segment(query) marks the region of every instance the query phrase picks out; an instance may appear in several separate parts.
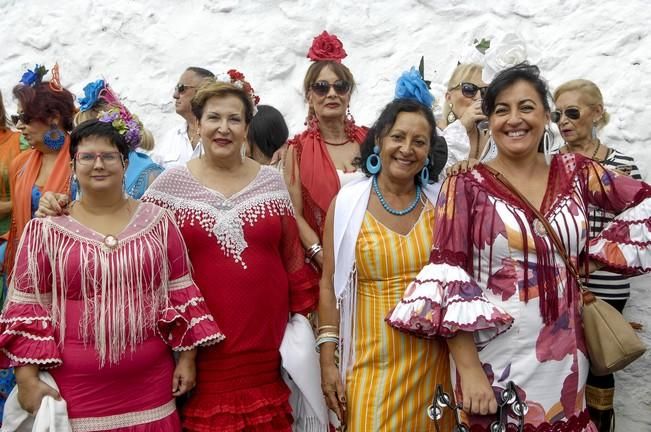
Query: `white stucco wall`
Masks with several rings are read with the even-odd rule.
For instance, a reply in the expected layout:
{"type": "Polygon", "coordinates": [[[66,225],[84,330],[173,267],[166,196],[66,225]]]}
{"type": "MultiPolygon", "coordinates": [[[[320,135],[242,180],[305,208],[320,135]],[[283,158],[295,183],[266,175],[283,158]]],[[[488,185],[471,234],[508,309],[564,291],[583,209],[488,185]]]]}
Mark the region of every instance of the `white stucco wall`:
{"type": "MultiPolygon", "coordinates": [[[[11,113],[15,109],[9,93],[27,65],[60,63],[62,83],[79,95],[85,83],[104,76],[157,137],[180,120],[174,113],[171,95],[173,86],[185,66],[205,66],[217,73],[235,67],[246,74],[264,103],[276,106],[286,115],[292,134],[302,128],[306,110],[301,93],[301,82],[309,63],[305,55],[313,37],[325,29],[340,36],[349,55],[345,62],[352,70],[359,85],[350,107],[359,124],[369,124],[392,97],[394,83],[399,74],[425,56],[427,78],[432,79],[434,96],[441,97],[445,83],[461,52],[474,40],[517,29],[540,58],[539,65],[552,88],[569,79],[588,78],[600,85],[613,120],[601,134],[602,141],[636,157],[647,180],[651,174],[651,153],[647,148],[651,124],[651,39],[649,32],[651,5],[648,0],[557,0],[541,1],[425,0],[325,1],[309,0],[287,1],[259,0],[140,0],[88,1],[0,0],[0,86],[11,113]]],[[[651,355],[647,355],[618,376],[618,431],[651,431],[651,355]]],[[[648,280],[641,280],[626,313],[629,319],[645,323],[644,337],[651,346],[651,298],[648,280]]]]}

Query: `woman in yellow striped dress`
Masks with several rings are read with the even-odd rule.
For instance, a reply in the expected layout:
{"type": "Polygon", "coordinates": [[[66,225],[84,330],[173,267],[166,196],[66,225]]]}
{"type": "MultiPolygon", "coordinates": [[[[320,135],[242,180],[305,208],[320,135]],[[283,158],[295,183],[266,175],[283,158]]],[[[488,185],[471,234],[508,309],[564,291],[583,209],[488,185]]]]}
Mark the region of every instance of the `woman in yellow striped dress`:
{"type": "Polygon", "coordinates": [[[449,383],[449,364],[446,347],[435,341],[419,340],[390,328],[383,320],[423,264],[428,262],[431,244],[435,202],[439,186],[428,184],[428,174],[435,178],[447,159],[444,144],[437,135],[434,119],[430,108],[432,100],[421,96],[425,93],[431,97],[421,77],[408,73],[401,76],[422,91],[418,94],[396,99],[385,108],[362,146],[362,168],[368,177],[342,188],[327,215],[324,241],[325,252],[319,309],[320,324],[317,341],[322,369],[322,389],[328,405],[336,414],[349,432],[398,431],[413,432],[433,430],[433,425],[427,416],[426,410],[437,383],[449,383]],[[340,352],[340,366],[335,364],[335,352],[338,345],[340,352]]]}

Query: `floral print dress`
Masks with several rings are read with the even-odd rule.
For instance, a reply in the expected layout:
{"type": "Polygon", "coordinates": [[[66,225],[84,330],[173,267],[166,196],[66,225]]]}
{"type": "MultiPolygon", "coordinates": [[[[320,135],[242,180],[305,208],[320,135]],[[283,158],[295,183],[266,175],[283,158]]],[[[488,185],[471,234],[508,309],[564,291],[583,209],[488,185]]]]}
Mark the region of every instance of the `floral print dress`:
{"type": "MultiPolygon", "coordinates": [[[[387,318],[390,325],[426,338],[451,337],[461,331],[473,332],[481,363],[496,394],[512,380],[528,407],[525,431],[596,431],[589,420],[584,395],[589,363],[581,321],[581,306],[577,283],[568,274],[564,263],[536,216],[481,164],[474,170],[449,178],[442,188],[438,203],[433,247],[429,263],[408,287],[402,299],[387,318]]],[[[587,267],[586,247],[591,258],[601,262],[606,270],[633,275],[651,270],[651,257],[648,246],[651,242],[651,186],[607,170],[596,162],[575,154],[554,155],[541,211],[562,240],[572,259],[587,267]],[[605,209],[618,215],[599,236],[589,239],[588,205],[605,209]]],[[[471,431],[486,431],[494,416],[469,417],[471,431]]],[[[462,400],[460,377],[452,364],[452,377],[457,402],[462,400]]]]}

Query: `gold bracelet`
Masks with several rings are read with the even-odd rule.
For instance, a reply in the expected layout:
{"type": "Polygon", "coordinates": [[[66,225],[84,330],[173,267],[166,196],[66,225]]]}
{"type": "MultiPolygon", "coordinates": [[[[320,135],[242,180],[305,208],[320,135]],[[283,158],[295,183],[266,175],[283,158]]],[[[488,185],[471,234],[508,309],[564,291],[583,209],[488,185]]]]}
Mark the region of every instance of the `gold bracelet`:
{"type": "Polygon", "coordinates": [[[339,330],[339,326],[337,325],[324,325],[318,327],[318,331],[319,333],[323,330],[327,329],[331,329],[337,331],[339,330]]]}

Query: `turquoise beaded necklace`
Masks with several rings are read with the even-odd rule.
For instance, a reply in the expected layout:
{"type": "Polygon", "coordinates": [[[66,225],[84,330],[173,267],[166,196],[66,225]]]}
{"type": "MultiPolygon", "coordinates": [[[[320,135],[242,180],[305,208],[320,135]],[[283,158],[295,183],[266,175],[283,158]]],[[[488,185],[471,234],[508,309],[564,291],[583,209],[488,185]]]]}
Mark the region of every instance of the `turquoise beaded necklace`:
{"type": "Polygon", "coordinates": [[[386,211],[394,215],[400,216],[405,215],[409,213],[415,209],[419,202],[421,198],[421,187],[418,183],[416,186],[416,195],[413,202],[406,208],[402,210],[397,210],[391,207],[386,201],[379,188],[377,179],[377,175],[374,175],[372,180],[373,184],[373,188],[381,204],[386,211]]]}

